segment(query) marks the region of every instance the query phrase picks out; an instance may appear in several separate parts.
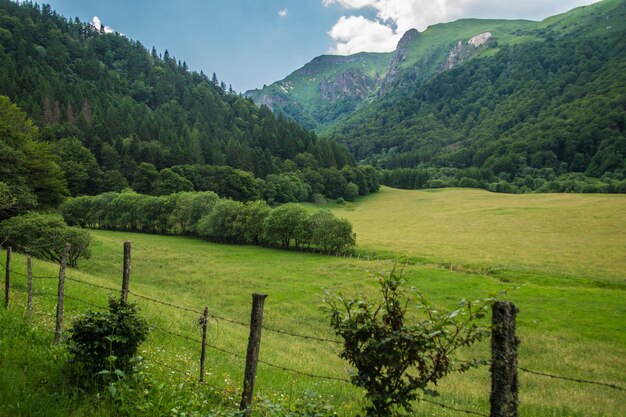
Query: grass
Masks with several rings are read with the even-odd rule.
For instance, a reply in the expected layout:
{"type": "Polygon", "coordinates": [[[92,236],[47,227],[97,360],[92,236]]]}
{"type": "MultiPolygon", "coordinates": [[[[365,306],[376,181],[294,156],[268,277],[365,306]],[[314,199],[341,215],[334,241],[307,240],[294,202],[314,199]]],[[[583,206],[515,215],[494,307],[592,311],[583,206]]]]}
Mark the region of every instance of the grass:
{"type": "MultiPolygon", "coordinates": [[[[434,263],[409,265],[404,272],[409,285],[418,287],[438,306],[453,307],[458,299],[484,297],[494,291],[514,289],[505,297],[519,306],[520,366],[543,372],[626,385],[626,308],[623,281],[625,233],[623,229],[626,198],[622,196],[588,195],[506,195],[470,190],[403,191],[385,189],[354,204],[330,206],[337,214],[349,218],[355,226],[359,243],[365,250],[415,256],[434,263]],[[459,264],[452,270],[435,265],[438,261],[459,264]],[[494,273],[493,265],[506,270],[494,273]]],[[[252,292],[267,292],[264,322],[268,327],[326,338],[334,338],[320,307],[324,287],[375,296],[377,283],[372,274],[391,269],[391,262],[342,258],[253,247],[211,244],[193,238],[93,231],[93,256],[67,275],[66,324],[87,308],[76,297],[104,307],[107,295],[119,295],[70,280],[77,279],[118,289],[121,285],[123,240],[133,241],[131,291],[198,311],[207,305],[210,313],[242,322],[248,322],[252,292]]],[[[82,415],[124,415],[117,404],[75,392],[63,384],[62,362],[67,359],[62,350],[51,348],[55,297],[36,296],[33,324],[23,323],[24,294],[12,290],[12,306],[0,316],[0,416],[41,416],[82,415]]],[[[139,403],[156,404],[149,415],[179,415],[170,411],[205,414],[216,407],[235,409],[238,405],[244,360],[209,348],[207,385],[197,386],[199,344],[155,329],[141,350],[151,387],[167,386],[127,405],[125,415],[146,415],[138,410],[139,403]]],[[[626,414],[626,394],[606,388],[535,376],[521,372],[521,416],[620,416],[626,414]]],[[[319,400],[333,405],[341,416],[354,416],[363,405],[363,392],[342,382],[315,379],[259,364],[256,394],[288,406],[311,390],[319,396],[319,400]]],[[[320,375],[347,377],[347,366],[338,356],[339,346],[264,331],[260,359],[285,367],[320,375]]],[[[489,371],[484,367],[462,374],[452,374],[440,385],[440,402],[465,409],[488,413],[489,371]]],[[[152,303],[130,294],[153,326],[199,339],[198,314],[152,303]]],[[[208,343],[245,356],[248,328],[211,319],[208,343]]],[[[417,405],[415,416],[454,416],[458,413],[422,403],[417,405]]],[[[462,358],[488,358],[489,349],[487,340],[463,353],[462,358]]],[[[55,276],[56,265],[35,260],[34,275],[55,276]]],[[[55,279],[35,280],[35,292],[56,293],[55,279]]],[[[13,271],[24,273],[25,257],[14,253],[13,271]]],[[[23,289],[24,277],[14,273],[13,283],[23,289]]]]}
{"type": "Polygon", "coordinates": [[[512,272],[516,279],[528,275],[548,275],[548,282],[562,276],[621,286],[625,285],[626,255],[626,198],[622,195],[578,194],[529,194],[519,195],[491,193],[483,190],[459,189],[444,189],[417,191],[403,190],[382,187],[380,192],[369,196],[356,203],[342,206],[334,205],[331,209],[339,216],[344,217],[353,223],[359,247],[367,250],[415,257],[427,262],[456,264],[470,268],[495,270],[502,269],[512,272]]]}

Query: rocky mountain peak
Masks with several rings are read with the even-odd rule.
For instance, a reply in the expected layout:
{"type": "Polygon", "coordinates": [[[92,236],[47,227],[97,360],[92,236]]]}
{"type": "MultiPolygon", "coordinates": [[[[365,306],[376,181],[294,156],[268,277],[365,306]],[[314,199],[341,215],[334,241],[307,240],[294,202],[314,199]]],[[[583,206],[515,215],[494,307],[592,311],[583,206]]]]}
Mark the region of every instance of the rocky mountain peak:
{"type": "Polygon", "coordinates": [[[408,44],[409,43],[415,39],[420,35],[420,32],[416,29],[412,28],[414,29],[410,29],[406,32],[404,34],[400,40],[397,45],[396,51],[401,49],[405,49],[408,44]]]}
{"type": "Polygon", "coordinates": [[[392,59],[386,76],[378,92],[379,97],[383,95],[387,92],[391,85],[396,79],[399,73],[399,68],[402,61],[406,58],[409,48],[409,44],[420,36],[420,32],[415,29],[409,29],[402,37],[398,43],[396,50],[392,59]]]}

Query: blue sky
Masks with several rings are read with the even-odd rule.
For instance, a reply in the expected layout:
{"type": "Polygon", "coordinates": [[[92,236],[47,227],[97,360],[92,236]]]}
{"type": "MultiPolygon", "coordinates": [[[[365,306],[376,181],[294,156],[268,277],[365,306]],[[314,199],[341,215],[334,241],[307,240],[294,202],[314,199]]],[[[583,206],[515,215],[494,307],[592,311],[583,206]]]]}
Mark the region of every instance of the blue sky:
{"type": "Polygon", "coordinates": [[[596,0],[530,0],[509,2],[500,0],[150,0],[46,0],[53,8],[66,17],[78,17],[84,21],[91,21],[95,15],[105,24],[150,48],[154,45],[160,53],[166,49],[178,59],[186,61],[190,68],[211,75],[214,71],[221,80],[240,92],[279,80],[319,55],[327,53],[349,54],[364,50],[373,51],[391,51],[402,33],[412,27],[424,30],[428,25],[468,17],[493,18],[522,18],[538,20],[596,0]]]}

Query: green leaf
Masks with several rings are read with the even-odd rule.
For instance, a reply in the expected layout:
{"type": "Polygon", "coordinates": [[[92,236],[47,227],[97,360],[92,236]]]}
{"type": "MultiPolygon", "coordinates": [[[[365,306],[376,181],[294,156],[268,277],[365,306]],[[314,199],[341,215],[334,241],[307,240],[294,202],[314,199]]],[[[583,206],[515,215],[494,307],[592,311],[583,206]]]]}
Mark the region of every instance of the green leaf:
{"type": "Polygon", "coordinates": [[[112,398],[115,398],[118,390],[117,389],[114,384],[110,384],[107,388],[112,398]]]}

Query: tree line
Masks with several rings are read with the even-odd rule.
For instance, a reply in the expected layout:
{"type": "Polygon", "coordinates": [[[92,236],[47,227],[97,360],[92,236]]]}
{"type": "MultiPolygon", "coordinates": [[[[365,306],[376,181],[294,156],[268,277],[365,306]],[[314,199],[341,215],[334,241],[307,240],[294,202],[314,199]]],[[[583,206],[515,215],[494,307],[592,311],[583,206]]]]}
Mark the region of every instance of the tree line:
{"type": "Polygon", "coordinates": [[[68,225],[110,230],[195,236],[214,242],[257,245],[288,249],[315,251],[330,254],[343,253],[352,249],[356,244],[356,237],[348,220],[336,218],[329,210],[318,210],[311,213],[300,205],[291,202],[272,209],[265,201],[259,200],[244,202],[221,198],[213,192],[183,192],[162,196],[154,196],[139,194],[130,189],[120,193],[111,192],[93,196],[82,196],[68,199],[61,205],[61,212],[68,225]]]}
{"type": "Polygon", "coordinates": [[[593,178],[580,173],[559,173],[551,168],[544,168],[540,169],[528,167],[512,180],[497,176],[488,168],[471,167],[463,169],[455,168],[402,168],[391,170],[383,170],[380,182],[384,185],[396,188],[407,189],[421,189],[459,187],[464,188],[479,188],[494,192],[511,193],[525,193],[532,192],[561,193],[565,192],[580,193],[626,193],[626,181],[621,175],[606,173],[600,178],[593,178]]]}

